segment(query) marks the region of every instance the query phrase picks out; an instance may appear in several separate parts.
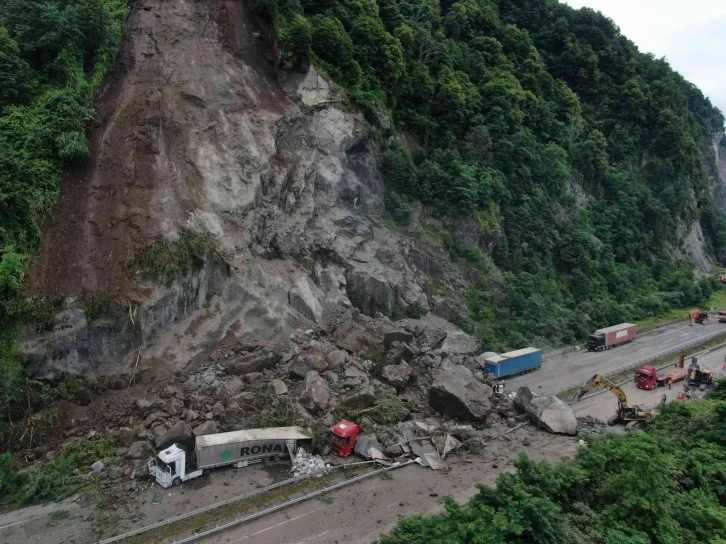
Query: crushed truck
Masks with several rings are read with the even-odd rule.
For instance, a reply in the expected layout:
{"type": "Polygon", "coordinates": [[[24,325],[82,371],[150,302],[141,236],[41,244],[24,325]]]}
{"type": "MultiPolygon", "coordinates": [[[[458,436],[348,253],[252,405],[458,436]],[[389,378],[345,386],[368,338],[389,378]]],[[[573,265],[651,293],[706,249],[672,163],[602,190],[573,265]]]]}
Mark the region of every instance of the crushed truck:
{"type": "Polygon", "coordinates": [[[587,344],[588,351],[604,351],[623,344],[628,343],[635,339],[637,335],[637,326],[630,323],[623,323],[596,330],[588,337],[587,344]]]}
{"type": "Polygon", "coordinates": [[[163,487],[168,488],[202,475],[205,470],[228,465],[243,467],[256,463],[285,458],[293,459],[298,447],[311,451],[314,443],[314,436],[310,429],[299,427],[279,427],[273,428],[240,430],[236,431],[199,436],[195,440],[195,450],[196,466],[191,471],[187,471],[187,462],[190,461],[184,449],[176,443],[164,449],[148,462],[149,474],[163,487]]]}
{"type": "Polygon", "coordinates": [[[685,379],[687,372],[685,368],[676,368],[669,370],[663,370],[659,372],[653,365],[645,365],[637,371],[635,375],[635,384],[637,388],[647,390],[652,390],[658,387],[667,386],[669,382],[672,384],[685,379]]]}
{"type": "Polygon", "coordinates": [[[486,353],[479,357],[478,361],[485,375],[489,375],[497,379],[530,372],[540,368],[542,364],[543,354],[542,350],[531,347],[509,352],[498,355],[494,353],[486,353]]]}

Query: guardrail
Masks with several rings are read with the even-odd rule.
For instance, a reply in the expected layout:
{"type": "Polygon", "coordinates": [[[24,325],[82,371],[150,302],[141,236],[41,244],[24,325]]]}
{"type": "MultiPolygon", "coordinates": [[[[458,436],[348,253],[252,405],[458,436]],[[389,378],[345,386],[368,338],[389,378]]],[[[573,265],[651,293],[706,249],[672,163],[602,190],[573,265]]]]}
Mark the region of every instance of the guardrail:
{"type": "MultiPolygon", "coordinates": [[[[620,373],[642,367],[644,365],[665,357],[679,353],[689,349],[709,342],[714,339],[721,337],[726,337],[726,328],[714,333],[684,343],[654,355],[646,357],[623,366],[611,371],[601,374],[606,378],[620,374],[620,373]]],[[[559,390],[553,395],[557,396],[578,386],[572,385],[559,390]]],[[[582,400],[600,392],[585,396],[582,400]]]]}
{"type": "MultiPolygon", "coordinates": [[[[176,516],[142,527],[127,532],[110,538],[99,541],[98,544],[111,544],[173,524],[228,505],[237,502],[249,499],[256,496],[285,486],[294,484],[309,478],[308,474],[284,480],[255,490],[246,494],[233,497],[229,499],[176,516]]],[[[345,468],[367,464],[375,464],[377,461],[365,461],[344,465],[340,465],[332,468],[345,468]]]]}

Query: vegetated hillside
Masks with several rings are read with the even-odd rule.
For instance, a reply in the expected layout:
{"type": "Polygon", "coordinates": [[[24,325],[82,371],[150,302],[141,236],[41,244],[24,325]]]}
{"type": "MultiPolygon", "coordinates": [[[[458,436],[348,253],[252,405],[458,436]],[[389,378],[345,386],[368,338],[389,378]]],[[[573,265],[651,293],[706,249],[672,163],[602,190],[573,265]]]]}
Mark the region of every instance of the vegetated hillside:
{"type": "Polygon", "coordinates": [[[38,249],[44,220],[48,217],[56,200],[63,170],[88,158],[89,152],[85,131],[95,116],[90,101],[114,62],[121,40],[127,6],[123,0],[51,0],[44,2],[29,0],[0,0],[0,384],[0,413],[4,414],[9,404],[22,395],[20,367],[9,362],[14,359],[15,340],[20,324],[30,316],[43,319],[37,312],[43,308],[22,297],[23,284],[30,257],[38,249]]]}
{"type": "Polygon", "coordinates": [[[411,219],[412,202],[420,202],[434,215],[476,219],[480,244],[461,244],[461,233],[419,232],[442,243],[480,279],[468,296],[469,316],[460,316],[490,347],[519,346],[529,342],[569,342],[602,325],[658,314],[668,307],[699,303],[714,286],[708,281],[695,281],[691,264],[677,258],[687,235],[696,240],[702,228],[708,255],[726,245],[725,221],[709,197],[708,179],[714,164],[709,145],[721,133],[724,119],[699,90],[671,69],[667,62],[639,52],[611,20],[589,9],[576,11],[553,0],[469,0],[433,2],[410,0],[365,1],[261,0],[258,6],[276,21],[289,67],[312,62],[345,88],[374,121],[382,105],[393,113],[395,142],[385,156],[389,212],[401,226],[411,219]],[[493,247],[489,256],[480,249],[493,247]]]}
{"type": "Polygon", "coordinates": [[[645,433],[609,434],[593,439],[574,461],[557,463],[535,462],[523,456],[516,464],[517,473],[500,475],[495,488],[482,487],[477,495],[466,505],[458,505],[452,500],[445,500],[446,514],[405,519],[390,533],[379,540],[379,544],[461,544],[479,542],[490,544],[519,543],[525,544],[676,543],[680,544],[725,542],[726,538],[726,516],[724,478],[726,467],[726,429],[724,425],[726,410],[725,382],[720,380],[703,403],[669,403],[645,433]]]}

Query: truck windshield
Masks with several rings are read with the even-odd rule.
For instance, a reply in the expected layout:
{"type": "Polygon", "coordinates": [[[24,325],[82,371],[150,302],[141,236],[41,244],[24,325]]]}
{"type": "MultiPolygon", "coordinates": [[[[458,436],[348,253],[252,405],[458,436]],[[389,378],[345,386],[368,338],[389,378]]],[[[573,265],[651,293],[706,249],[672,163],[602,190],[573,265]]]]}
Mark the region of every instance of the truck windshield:
{"type": "Polygon", "coordinates": [[[175,463],[167,463],[163,461],[157,457],[155,461],[156,466],[163,472],[169,472],[173,476],[175,473],[175,463]]]}
{"type": "Polygon", "coordinates": [[[337,435],[332,435],[332,441],[344,445],[348,445],[350,441],[349,442],[349,438],[345,438],[336,436],[337,435]]]}

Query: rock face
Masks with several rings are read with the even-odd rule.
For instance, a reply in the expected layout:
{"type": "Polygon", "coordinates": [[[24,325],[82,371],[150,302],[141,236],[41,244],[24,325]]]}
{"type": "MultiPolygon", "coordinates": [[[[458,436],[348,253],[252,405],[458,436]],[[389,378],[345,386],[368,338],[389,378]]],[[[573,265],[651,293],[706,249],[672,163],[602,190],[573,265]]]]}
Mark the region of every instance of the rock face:
{"type": "Polygon", "coordinates": [[[306,376],[303,385],[303,391],[299,400],[300,404],[311,413],[318,415],[323,414],[326,410],[328,406],[330,398],[329,386],[325,380],[315,371],[310,371],[306,376]]]}
{"type": "MultiPolygon", "coordinates": [[[[368,316],[415,304],[429,308],[421,284],[426,277],[406,259],[414,242],[383,227],[384,191],[374,127],[313,69],[303,74],[287,72],[274,64],[279,59],[274,30],[253,15],[247,2],[138,0],[131,10],[114,82],[99,102],[99,126],[91,138],[93,160],[71,174],[45,233],[41,249],[26,283],[30,294],[67,301],[55,331],[40,335],[26,329],[21,346],[29,376],[56,378],[66,374],[93,378],[131,373],[139,346],[145,359],[166,352],[184,362],[210,334],[222,339],[232,325],[264,340],[280,339],[306,323],[324,321],[327,304],[354,305],[368,316]],[[141,274],[129,274],[127,264],[159,239],[176,241],[181,230],[208,235],[220,259],[208,257],[203,268],[162,286],[141,274]],[[110,290],[113,300],[129,300],[91,322],[87,321],[79,295],[110,290]],[[198,333],[173,336],[171,325],[208,313],[205,305],[216,295],[221,302],[198,333]]],[[[262,370],[245,360],[230,367],[239,375],[262,370]]]]}
{"type": "Polygon", "coordinates": [[[577,435],[578,422],[572,408],[555,396],[539,396],[534,394],[526,387],[520,387],[514,401],[514,406],[518,411],[526,413],[531,421],[547,431],[558,434],[577,435]]]}
{"type": "Polygon", "coordinates": [[[493,393],[490,387],[475,380],[472,373],[468,368],[459,365],[441,372],[429,390],[429,403],[431,407],[444,415],[459,419],[466,420],[484,421],[492,409],[491,398],[493,393]]]}

